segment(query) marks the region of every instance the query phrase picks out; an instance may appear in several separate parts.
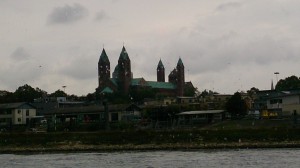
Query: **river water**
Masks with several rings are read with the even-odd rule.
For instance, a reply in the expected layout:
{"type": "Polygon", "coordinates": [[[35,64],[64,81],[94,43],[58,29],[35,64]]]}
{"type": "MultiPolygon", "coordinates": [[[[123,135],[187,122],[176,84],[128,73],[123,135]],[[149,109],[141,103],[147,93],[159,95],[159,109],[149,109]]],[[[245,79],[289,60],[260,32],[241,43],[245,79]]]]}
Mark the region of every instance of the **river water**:
{"type": "Polygon", "coordinates": [[[99,167],[104,168],[108,167],[119,168],[138,168],[142,167],[149,168],[172,168],[177,167],[181,168],[206,167],[228,168],[239,167],[251,167],[256,168],[261,167],[284,168],[286,167],[291,168],[300,168],[300,149],[242,149],[238,150],[208,150],[186,151],[154,151],[130,152],[78,153],[39,154],[0,154],[0,168],[28,168],[26,167],[34,168],[83,168],[92,168],[99,167]]]}

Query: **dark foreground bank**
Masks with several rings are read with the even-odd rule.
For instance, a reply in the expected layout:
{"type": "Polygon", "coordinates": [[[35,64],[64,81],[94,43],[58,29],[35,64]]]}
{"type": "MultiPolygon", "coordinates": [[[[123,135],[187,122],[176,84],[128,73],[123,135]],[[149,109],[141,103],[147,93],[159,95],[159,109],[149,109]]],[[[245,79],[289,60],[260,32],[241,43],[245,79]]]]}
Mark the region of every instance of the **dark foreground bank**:
{"type": "Polygon", "coordinates": [[[90,132],[86,133],[80,132],[31,133],[0,133],[0,153],[6,153],[31,152],[73,152],[96,151],[112,151],[135,150],[183,150],[206,149],[217,149],[250,148],[300,148],[300,129],[245,129],[243,130],[190,130],[144,131],[121,131],[99,132],[90,132]]]}

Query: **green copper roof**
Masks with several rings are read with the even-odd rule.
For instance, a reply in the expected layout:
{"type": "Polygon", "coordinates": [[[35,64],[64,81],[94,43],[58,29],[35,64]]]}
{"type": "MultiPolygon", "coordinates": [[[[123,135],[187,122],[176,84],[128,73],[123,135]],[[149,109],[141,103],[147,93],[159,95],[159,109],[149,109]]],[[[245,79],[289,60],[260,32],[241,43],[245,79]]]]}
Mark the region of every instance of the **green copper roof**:
{"type": "Polygon", "coordinates": [[[108,87],[106,87],[100,92],[103,93],[113,93],[113,90],[108,87]]]}
{"type": "Polygon", "coordinates": [[[177,64],[177,66],[182,65],[183,67],[183,63],[180,57],[177,64]]]}
{"type": "Polygon", "coordinates": [[[175,89],[176,87],[173,83],[165,82],[161,82],[147,81],[148,85],[152,87],[152,88],[163,89],[175,89]]]}
{"type": "Polygon", "coordinates": [[[124,46],[123,46],[122,50],[120,54],[119,60],[128,60],[129,58],[128,54],[124,46]]]}
{"type": "Polygon", "coordinates": [[[103,48],[102,52],[100,56],[99,63],[101,61],[105,62],[109,62],[109,60],[104,48],[103,48]]]}
{"type": "Polygon", "coordinates": [[[134,86],[140,85],[140,83],[142,80],[146,82],[146,85],[156,89],[175,89],[176,87],[173,83],[165,82],[148,81],[146,81],[142,78],[135,78],[131,80],[131,85],[134,86]]]}
{"type": "Polygon", "coordinates": [[[131,81],[131,85],[135,86],[140,84],[140,81],[144,79],[142,78],[133,78],[131,81]]]}
{"type": "Polygon", "coordinates": [[[160,60],[158,64],[157,68],[161,68],[164,69],[164,66],[161,60],[160,60]]]}

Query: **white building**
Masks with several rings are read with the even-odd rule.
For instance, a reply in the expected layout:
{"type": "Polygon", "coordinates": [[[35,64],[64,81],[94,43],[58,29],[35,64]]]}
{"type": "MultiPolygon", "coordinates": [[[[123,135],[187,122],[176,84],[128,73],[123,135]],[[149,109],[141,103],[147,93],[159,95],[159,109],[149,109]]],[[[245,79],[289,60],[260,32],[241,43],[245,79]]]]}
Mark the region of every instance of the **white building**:
{"type": "Polygon", "coordinates": [[[0,126],[7,125],[24,125],[28,123],[30,119],[36,116],[36,108],[33,106],[31,104],[22,102],[23,103],[16,103],[0,104],[0,126]]]}
{"type": "Polygon", "coordinates": [[[300,114],[300,93],[299,93],[295,91],[282,91],[284,92],[279,92],[277,96],[270,97],[267,101],[267,108],[269,111],[273,111],[278,113],[279,116],[289,116],[294,115],[295,111],[298,114],[300,114]]]}

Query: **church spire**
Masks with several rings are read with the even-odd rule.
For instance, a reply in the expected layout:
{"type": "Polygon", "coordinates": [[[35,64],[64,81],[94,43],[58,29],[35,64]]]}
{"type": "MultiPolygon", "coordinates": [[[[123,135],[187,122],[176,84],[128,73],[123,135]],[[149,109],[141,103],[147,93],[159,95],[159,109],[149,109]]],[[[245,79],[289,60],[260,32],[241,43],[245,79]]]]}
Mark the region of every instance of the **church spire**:
{"type": "Polygon", "coordinates": [[[109,61],[108,57],[104,48],[103,48],[102,52],[100,56],[99,61],[100,63],[100,61],[103,62],[109,63],[109,61]]]}
{"type": "Polygon", "coordinates": [[[273,79],[271,82],[271,90],[274,90],[273,79]]]}
{"type": "Polygon", "coordinates": [[[177,63],[177,66],[183,66],[183,63],[180,57],[177,63]]]}
{"type": "Polygon", "coordinates": [[[160,58],[160,60],[157,67],[157,82],[165,82],[165,69],[163,64],[161,60],[160,58]]]}
{"type": "Polygon", "coordinates": [[[121,51],[120,56],[118,60],[118,68],[117,77],[119,85],[119,88],[121,92],[128,93],[130,84],[131,82],[132,77],[131,66],[131,62],[129,58],[128,54],[124,46],[123,46],[121,51]]]}
{"type": "Polygon", "coordinates": [[[98,80],[99,88],[102,89],[103,89],[103,88],[106,84],[110,77],[110,62],[104,48],[103,49],[99,59],[98,66],[98,80]]]}
{"type": "Polygon", "coordinates": [[[177,96],[183,96],[184,94],[185,78],[184,70],[184,66],[182,61],[181,58],[179,58],[176,69],[177,71],[177,96]]]}
{"type": "Polygon", "coordinates": [[[164,66],[161,60],[161,58],[158,64],[157,69],[160,68],[164,68],[164,66]]]}
{"type": "Polygon", "coordinates": [[[119,60],[129,60],[129,57],[127,52],[123,44],[122,50],[120,54],[119,60]]]}

